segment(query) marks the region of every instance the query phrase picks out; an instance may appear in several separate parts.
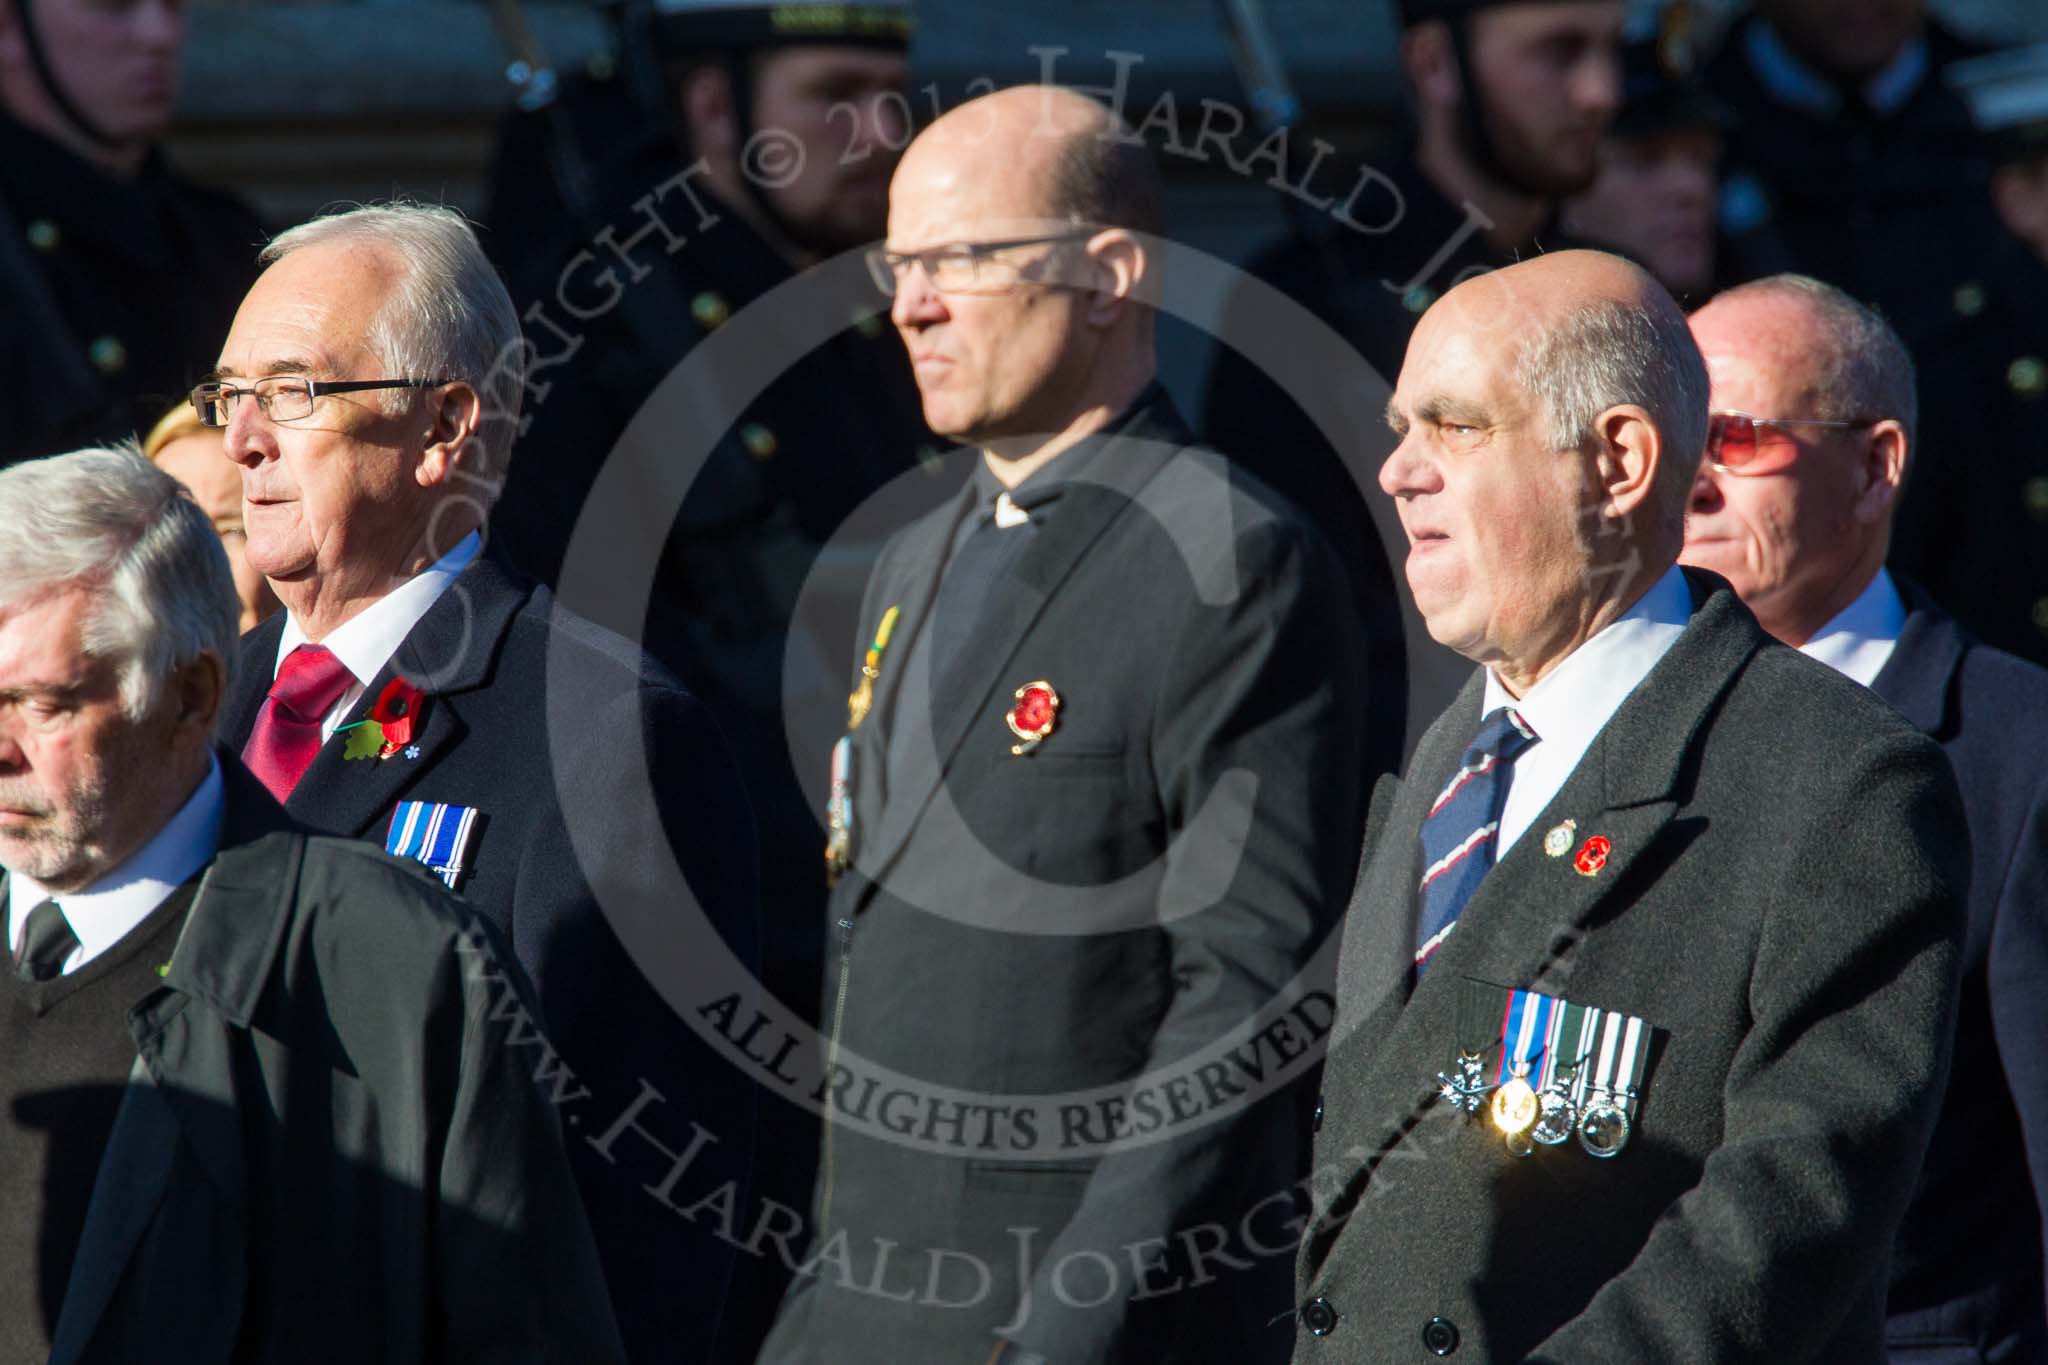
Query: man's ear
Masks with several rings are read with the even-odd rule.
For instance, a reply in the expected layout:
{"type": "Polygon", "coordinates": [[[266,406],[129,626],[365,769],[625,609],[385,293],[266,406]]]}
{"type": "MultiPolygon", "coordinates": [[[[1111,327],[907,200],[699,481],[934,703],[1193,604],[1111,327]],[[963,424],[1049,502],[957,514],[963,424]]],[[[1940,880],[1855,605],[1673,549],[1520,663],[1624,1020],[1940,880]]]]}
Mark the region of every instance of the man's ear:
{"type": "Polygon", "coordinates": [[[1644,509],[1652,496],[1665,454],[1662,437],[1643,407],[1627,403],[1604,410],[1594,421],[1595,448],[1592,473],[1595,484],[1595,510],[1600,517],[1624,522],[1644,509]]]}
{"type": "Polygon", "coordinates": [[[226,684],[227,670],[222,658],[206,651],[176,670],[171,681],[173,743],[195,742],[203,746],[211,743],[226,684]]]}
{"type": "Polygon", "coordinates": [[[735,105],[733,85],[729,72],[718,64],[708,63],[690,67],[680,79],[678,99],[692,153],[717,160],[735,161],[741,153],[741,120],[735,105]]]}
{"type": "Polygon", "coordinates": [[[1888,518],[1903,485],[1908,455],[1908,440],[1902,424],[1892,418],[1873,423],[1858,464],[1852,510],[1857,519],[1867,525],[1888,518]]]}
{"type": "Polygon", "coordinates": [[[429,423],[425,443],[415,467],[415,479],[423,487],[438,487],[451,477],[476,435],[483,417],[481,395],[467,383],[454,382],[429,391],[429,406],[425,415],[429,423]]]}
{"type": "Polygon", "coordinates": [[[1087,312],[1088,320],[1095,325],[1106,327],[1115,323],[1132,304],[1151,302],[1151,261],[1146,247],[1129,230],[1109,228],[1090,239],[1085,248],[1091,265],[1090,298],[1087,312]]]}
{"type": "Polygon", "coordinates": [[[1402,33],[1399,44],[1400,60],[1416,98],[1422,105],[1442,109],[1454,108],[1463,98],[1447,23],[1442,20],[1430,20],[1409,27],[1402,33]]]}

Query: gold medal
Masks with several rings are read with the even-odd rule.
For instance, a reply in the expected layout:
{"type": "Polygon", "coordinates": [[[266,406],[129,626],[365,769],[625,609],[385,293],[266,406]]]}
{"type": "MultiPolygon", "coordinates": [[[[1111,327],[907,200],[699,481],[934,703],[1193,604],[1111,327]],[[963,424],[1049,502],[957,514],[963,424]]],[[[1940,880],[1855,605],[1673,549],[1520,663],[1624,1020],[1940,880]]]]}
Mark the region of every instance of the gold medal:
{"type": "Polygon", "coordinates": [[[1536,1122],[1540,1113],[1540,1105],[1535,1092],[1522,1074],[1516,1074],[1497,1089],[1492,1101],[1492,1116],[1496,1127],[1505,1134],[1516,1135],[1522,1134],[1536,1122]]]}
{"type": "Polygon", "coordinates": [[[848,696],[848,730],[859,729],[871,710],[874,698],[874,685],[880,674],[880,665],[900,613],[899,607],[891,605],[881,619],[873,642],[867,651],[860,669],[861,679],[855,691],[848,696]]]}

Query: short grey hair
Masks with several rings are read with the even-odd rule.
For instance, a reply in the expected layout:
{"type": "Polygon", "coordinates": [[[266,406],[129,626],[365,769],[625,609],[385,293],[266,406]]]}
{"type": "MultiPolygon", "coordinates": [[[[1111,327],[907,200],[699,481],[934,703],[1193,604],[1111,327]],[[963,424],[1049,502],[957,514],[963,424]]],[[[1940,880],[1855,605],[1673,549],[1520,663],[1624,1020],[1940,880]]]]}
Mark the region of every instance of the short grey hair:
{"type": "Polygon", "coordinates": [[[1714,302],[1764,298],[1787,299],[1805,306],[1829,343],[1813,355],[1815,407],[1811,414],[1753,414],[1757,416],[1811,416],[1820,420],[1854,422],[1896,419],[1905,430],[1909,453],[1917,436],[1918,409],[1916,371],[1909,350],[1894,328],[1876,310],[1837,287],[1805,275],[1782,273],[1737,286],[1717,296],[1714,302]]]}
{"type": "Polygon", "coordinates": [[[175,670],[210,652],[231,669],[241,610],[229,562],[211,521],[179,482],[145,458],[133,442],[25,462],[0,472],[0,611],[14,610],[73,587],[94,590],[101,598],[84,623],[84,648],[90,656],[120,664],[122,708],[133,721],[154,713],[175,670]]]}
{"type": "Polygon", "coordinates": [[[467,219],[455,209],[400,201],[358,207],[312,219],[277,235],[258,256],[265,266],[307,246],[352,243],[385,253],[397,262],[400,277],[371,325],[368,343],[395,378],[456,380],[469,384],[481,396],[482,412],[476,439],[489,488],[482,501],[496,501],[518,426],[527,356],[514,303],[467,219]]]}
{"type": "Polygon", "coordinates": [[[1686,509],[1705,443],[1708,418],[1709,382],[1704,363],[1681,309],[1659,289],[1638,304],[1599,298],[1578,306],[1525,341],[1516,357],[1515,378],[1536,400],[1549,445],[1558,450],[1591,450],[1596,439],[1595,421],[1601,413],[1620,404],[1643,407],[1663,443],[1652,503],[1661,530],[1682,536],[1686,509]]]}

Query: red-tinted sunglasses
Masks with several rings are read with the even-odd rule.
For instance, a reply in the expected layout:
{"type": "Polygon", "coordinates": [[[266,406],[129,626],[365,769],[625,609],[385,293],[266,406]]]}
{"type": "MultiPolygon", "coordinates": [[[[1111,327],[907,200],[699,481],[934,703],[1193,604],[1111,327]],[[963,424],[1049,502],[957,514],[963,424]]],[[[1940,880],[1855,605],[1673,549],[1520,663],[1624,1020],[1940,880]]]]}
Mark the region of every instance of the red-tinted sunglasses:
{"type": "Polygon", "coordinates": [[[1705,459],[1719,471],[1738,476],[1760,476],[1780,472],[1792,465],[1800,446],[1790,431],[1774,429],[1801,427],[1847,430],[1873,426],[1874,419],[1847,421],[1836,420],[1761,418],[1732,410],[1710,413],[1705,459]]]}

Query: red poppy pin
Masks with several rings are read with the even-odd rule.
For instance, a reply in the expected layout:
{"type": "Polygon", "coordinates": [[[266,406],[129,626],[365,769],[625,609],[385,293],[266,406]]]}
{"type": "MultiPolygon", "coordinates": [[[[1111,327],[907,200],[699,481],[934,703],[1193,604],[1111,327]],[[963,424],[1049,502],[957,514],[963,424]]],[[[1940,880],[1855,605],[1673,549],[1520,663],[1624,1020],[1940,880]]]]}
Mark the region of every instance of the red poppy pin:
{"type": "Polygon", "coordinates": [[[1014,694],[1016,703],[1005,716],[1008,727],[1021,741],[1011,747],[1012,756],[1021,756],[1030,752],[1054,730],[1061,700],[1048,681],[1040,680],[1019,687],[1014,694]]]}
{"type": "Polygon", "coordinates": [[[367,719],[345,728],[349,733],[343,755],[345,759],[374,758],[381,760],[403,751],[409,759],[417,757],[420,750],[412,741],[418,717],[424,703],[423,692],[401,676],[395,676],[381,691],[367,719]]]}
{"type": "Polygon", "coordinates": [[[1611,843],[1605,836],[1593,835],[1582,844],[1574,858],[1574,869],[1582,875],[1590,877],[1596,874],[1607,864],[1611,851],[1611,843]]]}

